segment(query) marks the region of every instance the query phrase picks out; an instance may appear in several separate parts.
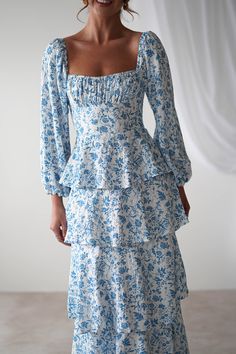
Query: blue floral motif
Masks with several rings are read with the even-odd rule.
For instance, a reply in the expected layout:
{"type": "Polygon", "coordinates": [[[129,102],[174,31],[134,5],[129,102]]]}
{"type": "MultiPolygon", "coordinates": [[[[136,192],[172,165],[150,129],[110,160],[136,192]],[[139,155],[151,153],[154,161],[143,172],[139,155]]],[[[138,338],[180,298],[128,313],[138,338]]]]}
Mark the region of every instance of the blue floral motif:
{"type": "Polygon", "coordinates": [[[189,221],[181,201],[178,187],[189,181],[192,175],[191,163],[186,151],[174,103],[174,95],[168,58],[162,43],[158,36],[152,31],[145,31],[140,36],[136,69],[100,76],[90,76],[68,73],[68,60],[64,38],[56,38],[50,41],[44,51],[42,61],[41,89],[40,160],[42,183],[47,194],[55,194],[68,198],[66,205],[67,232],[64,242],[71,245],[71,258],[67,302],[68,318],[74,320],[72,354],[189,354],[180,301],[189,295],[184,265],[175,232],[189,221]],[[143,124],[142,110],[145,93],[154,114],[156,125],[153,139],[143,124]],[[76,141],[72,150],[70,145],[69,114],[76,132],[76,141]]]}
{"type": "Polygon", "coordinates": [[[176,184],[179,185],[183,185],[188,182],[192,175],[191,162],[187,154],[185,147],[182,133],[175,107],[171,71],[170,72],[169,61],[164,47],[158,36],[153,32],[152,32],[148,42],[151,48],[144,50],[147,71],[146,69],[145,73],[146,83],[145,90],[147,97],[156,119],[156,126],[153,139],[155,143],[173,172],[175,176],[176,184]]]}
{"type": "Polygon", "coordinates": [[[61,185],[59,181],[71,153],[71,147],[69,137],[68,105],[67,98],[61,73],[62,57],[60,57],[55,49],[55,39],[49,43],[44,52],[42,60],[41,75],[41,95],[40,108],[41,112],[40,133],[40,152],[41,174],[42,182],[47,193],[50,194],[57,194],[65,197],[69,195],[70,189],[69,187],[61,185]]]}

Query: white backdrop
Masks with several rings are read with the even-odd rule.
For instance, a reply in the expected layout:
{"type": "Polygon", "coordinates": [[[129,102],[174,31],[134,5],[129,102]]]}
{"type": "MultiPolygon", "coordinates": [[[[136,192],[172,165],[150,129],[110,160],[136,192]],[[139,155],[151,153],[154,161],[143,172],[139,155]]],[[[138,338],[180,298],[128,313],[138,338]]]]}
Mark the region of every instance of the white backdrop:
{"type": "MultiPolygon", "coordinates": [[[[169,59],[173,78],[176,106],[186,146],[193,168],[193,177],[184,187],[190,203],[190,222],[177,232],[180,247],[186,269],[190,290],[199,289],[236,288],[235,270],[236,266],[236,227],[235,124],[234,113],[236,104],[233,95],[235,91],[235,62],[233,58],[235,51],[235,2],[228,0],[174,0],[131,0],[131,5],[140,15],[133,20],[127,13],[123,18],[124,25],[137,31],[152,30],[159,35],[166,49],[169,59]]],[[[42,52],[49,40],[56,37],[67,36],[80,30],[85,25],[76,20],[75,15],[82,6],[82,1],[73,2],[43,1],[34,3],[28,0],[1,4],[0,21],[1,50],[1,124],[0,136],[1,160],[1,204],[0,208],[1,224],[0,270],[1,290],[26,291],[45,291],[66,290],[69,272],[70,248],[58,243],[49,229],[50,215],[50,197],[45,194],[40,181],[39,160],[39,91],[41,58],[42,52]]],[[[144,122],[152,135],[154,131],[154,117],[145,99],[144,114],[144,122]]],[[[86,20],[86,10],[79,18],[86,20]]],[[[72,141],[75,136],[72,129],[72,141]]]]}
{"type": "Polygon", "coordinates": [[[172,67],[175,74],[176,90],[180,110],[185,118],[184,123],[193,145],[194,150],[200,160],[208,164],[213,168],[228,173],[236,173],[236,102],[235,98],[236,86],[236,0],[207,0],[189,1],[183,0],[173,1],[163,0],[154,2],[155,12],[158,32],[164,40],[171,58],[172,67]]]}

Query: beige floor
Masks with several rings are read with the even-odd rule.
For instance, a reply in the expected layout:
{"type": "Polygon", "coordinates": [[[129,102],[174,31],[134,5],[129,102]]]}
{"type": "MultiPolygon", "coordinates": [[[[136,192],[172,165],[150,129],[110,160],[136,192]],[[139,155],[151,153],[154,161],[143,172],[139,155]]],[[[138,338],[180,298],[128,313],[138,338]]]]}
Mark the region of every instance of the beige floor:
{"type": "MultiPolygon", "coordinates": [[[[66,293],[0,293],[0,354],[70,354],[73,328],[73,321],[67,319],[66,306],[66,293]]],[[[188,298],[182,301],[182,307],[185,324],[189,342],[191,354],[236,354],[236,290],[230,290],[226,291],[207,291],[201,292],[191,291],[188,298]]]]}

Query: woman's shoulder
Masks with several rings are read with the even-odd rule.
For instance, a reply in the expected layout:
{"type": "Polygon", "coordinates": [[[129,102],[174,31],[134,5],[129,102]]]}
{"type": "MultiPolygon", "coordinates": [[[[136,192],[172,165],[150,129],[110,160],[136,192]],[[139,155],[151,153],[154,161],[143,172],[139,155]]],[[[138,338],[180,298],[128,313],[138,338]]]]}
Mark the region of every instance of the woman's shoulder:
{"type": "Polygon", "coordinates": [[[157,33],[151,30],[147,31],[146,30],[146,34],[144,48],[144,55],[147,61],[152,63],[153,61],[157,61],[161,62],[162,60],[166,60],[167,56],[166,50],[163,41],[157,33]]]}
{"type": "MultiPolygon", "coordinates": [[[[64,65],[66,69],[66,57],[64,48],[63,44],[63,38],[59,37],[54,37],[47,42],[43,50],[42,55],[42,64],[44,68],[45,68],[52,74],[58,75],[59,72],[61,72],[61,69],[64,65]],[[55,69],[58,68],[57,70],[55,69]]],[[[62,72],[66,72],[66,70],[62,72]]]]}
{"type": "Polygon", "coordinates": [[[46,44],[43,50],[43,56],[46,58],[51,58],[51,59],[56,57],[62,53],[63,49],[63,38],[61,37],[53,37],[55,38],[51,38],[46,44]]]}
{"type": "Polygon", "coordinates": [[[150,48],[153,47],[163,47],[163,45],[162,41],[159,36],[155,31],[149,30],[145,32],[146,37],[145,35],[146,40],[145,42],[150,48]]]}

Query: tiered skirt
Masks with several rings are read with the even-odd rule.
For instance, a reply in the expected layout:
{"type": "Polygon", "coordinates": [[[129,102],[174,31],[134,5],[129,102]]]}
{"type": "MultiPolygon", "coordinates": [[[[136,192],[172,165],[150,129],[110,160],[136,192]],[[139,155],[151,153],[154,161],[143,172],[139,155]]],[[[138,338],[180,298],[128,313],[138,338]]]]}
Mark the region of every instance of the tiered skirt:
{"type": "Polygon", "coordinates": [[[188,290],[185,270],[175,231],[190,221],[185,213],[175,181],[173,173],[169,172],[135,184],[127,188],[111,189],[97,189],[72,187],[66,207],[67,221],[67,231],[65,243],[71,243],[71,259],[69,277],[67,306],[69,318],[74,319],[74,329],[72,347],[72,354],[126,354],[130,353],[141,354],[190,354],[181,309],[181,300],[188,296],[188,290]]]}

